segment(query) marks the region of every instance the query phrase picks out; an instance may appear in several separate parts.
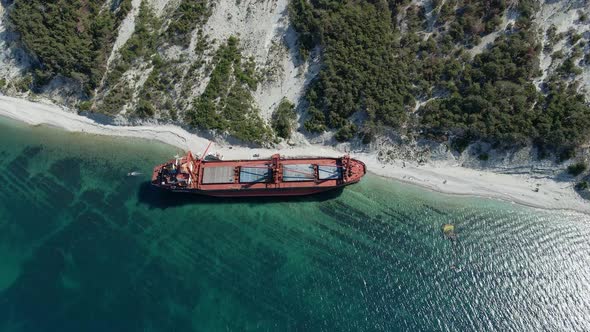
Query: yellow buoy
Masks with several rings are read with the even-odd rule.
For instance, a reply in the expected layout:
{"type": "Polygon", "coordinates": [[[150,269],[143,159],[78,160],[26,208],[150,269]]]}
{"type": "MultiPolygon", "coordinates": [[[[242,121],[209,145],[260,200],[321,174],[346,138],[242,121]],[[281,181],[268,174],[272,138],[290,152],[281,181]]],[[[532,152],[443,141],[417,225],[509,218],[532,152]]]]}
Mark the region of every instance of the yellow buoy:
{"type": "Polygon", "coordinates": [[[455,230],[455,226],[451,224],[443,224],[442,229],[444,235],[448,238],[452,240],[455,240],[456,238],[455,230]]]}
{"type": "Polygon", "coordinates": [[[445,233],[445,234],[450,232],[454,232],[455,227],[453,226],[455,225],[449,224],[444,224],[443,227],[443,233],[445,233]]]}

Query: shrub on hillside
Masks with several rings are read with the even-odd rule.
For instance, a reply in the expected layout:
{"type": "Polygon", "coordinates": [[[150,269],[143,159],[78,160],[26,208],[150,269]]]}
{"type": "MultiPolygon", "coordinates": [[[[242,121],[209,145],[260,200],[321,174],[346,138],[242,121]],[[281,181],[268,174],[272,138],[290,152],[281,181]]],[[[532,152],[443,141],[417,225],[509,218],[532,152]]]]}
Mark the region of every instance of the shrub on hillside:
{"type": "Polygon", "coordinates": [[[588,190],[590,187],[590,183],[589,185],[588,181],[581,181],[576,184],[574,188],[579,191],[581,191],[588,190]]]}
{"type": "Polygon", "coordinates": [[[14,6],[9,12],[9,18],[13,26],[20,35],[20,39],[28,51],[38,60],[34,65],[34,82],[37,87],[47,83],[53,78],[60,75],[78,80],[83,86],[87,94],[91,94],[93,89],[96,88],[103,74],[108,56],[115,39],[118,26],[131,8],[131,0],[117,1],[115,6],[104,6],[106,1],[96,0],[74,0],[70,1],[62,0],[48,1],[38,0],[15,1],[14,6]]]}
{"type": "Polygon", "coordinates": [[[297,118],[297,115],[295,111],[295,105],[285,98],[283,98],[278,106],[272,115],[271,124],[277,136],[287,139],[291,138],[291,134],[297,118]]]}
{"type": "Polygon", "coordinates": [[[578,162],[574,164],[568,166],[567,170],[569,174],[573,176],[577,176],[587,170],[587,164],[583,162],[578,162]]]}
{"type": "Polygon", "coordinates": [[[252,58],[244,59],[239,44],[239,40],[235,37],[231,37],[218,48],[213,60],[213,69],[210,75],[210,79],[202,95],[195,99],[193,108],[187,113],[185,119],[191,126],[224,132],[242,140],[261,144],[269,141],[272,137],[271,129],[264,123],[257,108],[255,108],[252,93],[257,87],[259,78],[256,70],[256,66],[252,58]]]}

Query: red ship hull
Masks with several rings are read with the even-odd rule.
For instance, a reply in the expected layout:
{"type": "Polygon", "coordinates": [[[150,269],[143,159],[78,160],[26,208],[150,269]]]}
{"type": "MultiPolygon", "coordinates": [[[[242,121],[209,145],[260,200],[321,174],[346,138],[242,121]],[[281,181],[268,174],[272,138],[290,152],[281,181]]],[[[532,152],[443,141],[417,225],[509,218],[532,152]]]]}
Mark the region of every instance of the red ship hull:
{"type": "Polygon", "coordinates": [[[222,190],[216,191],[187,189],[189,190],[169,190],[175,192],[189,193],[217,197],[277,197],[300,196],[313,195],[343,187],[329,187],[320,189],[306,188],[284,189],[252,190],[247,191],[241,190],[222,190]]]}
{"type": "Polygon", "coordinates": [[[195,159],[190,152],[186,156],[155,167],[152,178],[152,184],[157,187],[174,192],[191,193],[219,197],[246,197],[299,196],[315,194],[343,187],[358,182],[367,171],[364,163],[346,156],[339,158],[307,158],[285,159],[275,154],[269,159],[220,161],[206,161],[195,159]]]}

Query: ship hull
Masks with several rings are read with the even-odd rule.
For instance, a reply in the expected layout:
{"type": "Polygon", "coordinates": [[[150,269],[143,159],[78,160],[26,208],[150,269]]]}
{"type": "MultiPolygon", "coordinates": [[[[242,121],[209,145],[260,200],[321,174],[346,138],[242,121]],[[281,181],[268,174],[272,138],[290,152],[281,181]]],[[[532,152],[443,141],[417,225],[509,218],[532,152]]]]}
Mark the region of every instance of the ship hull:
{"type": "Polygon", "coordinates": [[[167,191],[182,193],[189,193],[217,197],[279,197],[312,195],[340,188],[359,182],[366,172],[365,164],[358,160],[346,156],[339,158],[294,158],[290,159],[282,158],[277,153],[269,159],[216,161],[204,161],[194,158],[190,152],[185,156],[154,167],[151,184],[167,191]]]}
{"type": "Polygon", "coordinates": [[[266,189],[262,189],[246,190],[242,189],[234,190],[210,190],[188,189],[180,189],[160,188],[164,190],[177,193],[189,193],[198,195],[202,195],[214,197],[230,197],[234,198],[243,197],[278,197],[301,196],[313,195],[342,188],[355,182],[345,184],[331,187],[309,188],[288,188],[266,189]]]}

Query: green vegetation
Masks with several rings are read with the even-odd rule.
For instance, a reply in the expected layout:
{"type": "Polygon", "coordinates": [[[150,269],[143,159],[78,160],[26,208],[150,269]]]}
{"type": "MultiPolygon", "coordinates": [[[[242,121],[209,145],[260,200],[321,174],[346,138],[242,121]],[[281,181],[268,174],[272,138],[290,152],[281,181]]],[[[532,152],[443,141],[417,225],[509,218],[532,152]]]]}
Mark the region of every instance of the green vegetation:
{"type": "Polygon", "coordinates": [[[575,58],[573,57],[568,57],[557,70],[557,72],[564,76],[574,75],[578,75],[582,73],[582,71],[575,63],[575,58]]]}
{"type": "Polygon", "coordinates": [[[588,15],[584,12],[581,10],[579,10],[578,13],[578,20],[583,23],[584,21],[585,23],[588,19],[588,15]]]}
{"type": "Polygon", "coordinates": [[[555,59],[561,59],[565,57],[565,55],[563,51],[564,50],[557,50],[559,51],[555,51],[552,55],[552,58],[555,59]]]}
{"type": "Polygon", "coordinates": [[[83,101],[78,104],[78,110],[82,112],[89,111],[90,111],[92,106],[92,102],[90,101],[83,101]]]}
{"type": "MultiPolygon", "coordinates": [[[[478,43],[481,37],[498,29],[507,4],[503,1],[477,1],[463,0],[433,1],[432,21],[427,21],[424,9],[404,1],[378,1],[293,0],[290,7],[294,26],[301,34],[300,47],[307,54],[317,45],[321,46],[324,65],[306,95],[310,105],[304,126],[310,132],[320,132],[330,128],[337,129],[336,140],[347,140],[360,133],[365,143],[384,126],[392,127],[402,132],[417,132],[424,137],[441,141],[451,138],[453,149],[463,150],[471,143],[479,140],[493,143],[495,147],[510,147],[534,142],[545,150],[555,151],[564,156],[571,155],[574,148],[590,137],[590,109],[574,85],[550,82],[541,94],[531,82],[540,75],[539,56],[541,49],[531,20],[538,4],[535,0],[522,0],[515,4],[520,15],[516,22],[499,35],[491,47],[472,58],[465,50],[478,43]],[[365,113],[366,119],[359,128],[348,120],[356,112],[365,113]],[[425,39],[421,34],[429,25],[435,32],[425,39]],[[427,101],[414,113],[416,100],[427,101]]],[[[558,72],[562,75],[575,75],[580,72],[574,60],[582,55],[579,51],[565,60],[558,72]]],[[[549,41],[546,50],[565,35],[556,33],[556,27],[546,31],[549,41]]],[[[569,43],[579,43],[579,36],[569,33],[569,43]]]]}
{"type": "Polygon", "coordinates": [[[569,174],[573,176],[577,176],[586,171],[588,167],[586,163],[582,162],[579,162],[568,166],[567,170],[569,174]]]}
{"type": "MultiPolygon", "coordinates": [[[[144,84],[142,89],[139,95],[140,99],[144,104],[148,103],[158,109],[165,110],[170,114],[174,113],[175,104],[171,99],[175,94],[175,85],[181,83],[183,77],[182,68],[178,61],[163,61],[157,53],[152,59],[152,63],[153,67],[151,72],[144,84]]],[[[150,115],[145,112],[141,111],[137,113],[142,118],[150,115]]],[[[171,115],[171,120],[175,117],[171,115]]]]}
{"type": "MultiPolygon", "coordinates": [[[[556,79],[549,82],[546,87],[547,95],[541,95],[531,83],[534,76],[538,76],[537,57],[539,49],[530,33],[525,30],[498,39],[489,51],[478,56],[470,63],[466,64],[453,85],[458,88],[448,97],[438,99],[427,104],[420,110],[422,131],[431,137],[442,138],[451,135],[471,141],[483,140],[510,146],[534,142],[543,148],[562,153],[575,147],[590,138],[590,108],[584,101],[584,97],[576,91],[575,86],[569,86],[556,79]]],[[[566,59],[564,72],[574,71],[568,65],[566,59]]]]}
{"type": "Polygon", "coordinates": [[[354,112],[365,112],[368,118],[363,127],[370,127],[372,132],[380,126],[403,127],[411,120],[409,113],[414,107],[416,97],[429,97],[433,90],[451,88],[463,65],[462,54],[454,52],[458,45],[471,45],[480,36],[493,31],[498,27],[505,5],[503,1],[463,1],[451,0],[444,3],[435,0],[434,16],[439,18],[434,23],[434,27],[444,32],[425,40],[417,34],[427,26],[423,9],[402,1],[318,1],[295,0],[291,3],[290,10],[294,26],[300,33],[300,42],[303,53],[307,53],[317,44],[322,45],[324,64],[317,80],[312,84],[307,96],[311,105],[305,127],[308,131],[319,132],[329,127],[339,129],[339,140],[354,136],[356,131],[366,133],[364,128],[356,128],[347,120],[354,112]],[[402,33],[394,17],[405,12],[406,31],[402,33]]]}
{"type": "Polygon", "coordinates": [[[119,50],[121,62],[128,64],[132,64],[141,60],[152,56],[155,52],[158,40],[159,30],[161,26],[161,22],[156,16],[149,4],[144,0],[143,0],[140,5],[139,11],[135,21],[135,29],[133,34],[128,40],[124,46],[119,50]]]}
{"type": "MultiPolygon", "coordinates": [[[[150,71],[148,76],[137,95],[131,114],[141,118],[148,118],[158,114],[160,118],[174,121],[178,120],[177,108],[184,109],[190,104],[186,101],[190,96],[190,90],[196,82],[192,76],[204,63],[202,55],[208,48],[208,41],[199,29],[198,39],[194,50],[200,57],[191,64],[186,64],[184,58],[173,60],[166,59],[161,51],[168,44],[174,44],[188,46],[193,31],[204,24],[210,12],[206,1],[192,1],[184,0],[178,6],[174,12],[163,20],[157,18],[147,1],[142,1],[136,21],[135,31],[128,41],[119,50],[120,56],[113,61],[103,86],[104,99],[112,105],[125,105],[128,101],[119,101],[115,99],[126,97],[126,93],[112,93],[113,87],[120,92],[125,92],[126,88],[117,87],[120,85],[128,85],[127,79],[123,79],[123,74],[135,71],[142,72],[147,64],[150,71]],[[169,25],[164,24],[167,18],[169,25]]],[[[104,108],[99,105],[99,110],[104,108]]]]}
{"type": "Polygon", "coordinates": [[[579,32],[578,34],[574,28],[570,28],[567,33],[567,35],[569,38],[569,42],[572,46],[576,44],[582,37],[582,36],[579,32]]]}
{"type": "Polygon", "coordinates": [[[283,98],[273,114],[271,124],[277,136],[282,138],[289,139],[290,137],[297,118],[297,115],[295,111],[295,105],[285,98],[283,98]]]}
{"type": "Polygon", "coordinates": [[[144,118],[153,117],[155,113],[155,109],[153,105],[148,101],[144,100],[140,100],[136,108],[136,112],[140,117],[144,118]]]}
{"type": "Polygon", "coordinates": [[[196,127],[226,132],[235,137],[245,141],[260,143],[266,142],[272,137],[271,132],[259,115],[258,111],[253,105],[253,98],[251,92],[257,88],[258,80],[253,59],[244,60],[238,46],[239,42],[237,38],[231,36],[225,44],[220,46],[213,60],[214,68],[210,76],[210,80],[202,95],[195,100],[193,108],[186,114],[186,119],[189,124],[196,127]]]}
{"type": "Polygon", "coordinates": [[[449,35],[453,38],[453,42],[462,43],[468,46],[476,45],[480,36],[495,31],[499,26],[501,22],[501,17],[506,7],[505,1],[499,0],[489,0],[485,1],[448,1],[443,5],[444,9],[441,8],[443,18],[443,22],[450,22],[449,35]],[[453,6],[457,6],[453,14],[451,16],[453,6]]]}
{"type": "Polygon", "coordinates": [[[191,33],[194,29],[203,25],[206,21],[210,14],[210,9],[206,0],[183,0],[172,15],[167,31],[167,33],[171,43],[187,47],[190,42],[191,33]]]}
{"type": "MultiPolygon", "coordinates": [[[[401,134],[451,143],[452,148],[461,151],[475,141],[486,141],[496,148],[535,143],[546,156],[552,151],[564,158],[573,157],[576,147],[590,139],[590,107],[580,93],[575,79],[590,62],[590,55],[584,53],[587,41],[574,30],[558,34],[555,25],[546,31],[546,45],[540,45],[532,18],[539,1],[471,0],[434,0],[429,12],[418,3],[405,0],[291,0],[289,9],[293,25],[299,33],[301,54],[305,57],[318,49],[322,63],[319,74],[310,84],[305,96],[308,106],[303,128],[313,134],[332,129],[338,142],[359,138],[366,144],[386,128],[393,128],[401,134]],[[555,44],[565,38],[573,52],[556,51],[552,56],[558,68],[543,82],[541,92],[531,82],[540,76],[539,53],[550,54],[555,44]],[[510,7],[520,14],[503,32],[502,18],[510,7]],[[481,49],[481,38],[493,32],[498,35],[491,47],[481,49]]],[[[120,23],[131,9],[131,0],[31,0],[15,2],[8,15],[22,42],[37,61],[33,71],[10,85],[23,92],[40,88],[58,75],[79,81],[86,94],[78,104],[81,111],[91,110],[113,115],[126,108],[128,115],[144,118],[155,117],[164,120],[184,119],[192,126],[229,134],[246,141],[265,142],[272,138],[272,131],[257,114],[252,95],[260,80],[253,61],[243,57],[236,38],[231,38],[207,55],[211,43],[202,30],[213,5],[207,0],[179,0],[175,9],[158,18],[146,0],[141,1],[134,32],[110,64],[105,76],[106,64],[120,23]],[[194,99],[195,86],[206,76],[211,76],[203,94],[194,99]],[[194,35],[194,58],[187,60],[188,48],[194,35]],[[215,56],[209,63],[206,55],[215,56]],[[146,82],[136,91],[143,78],[146,82]]],[[[284,99],[273,115],[271,126],[279,137],[289,138],[295,124],[294,106],[284,99]]],[[[267,75],[272,76],[275,69],[269,67],[267,75]]],[[[588,19],[580,12],[580,22],[588,19]]]]}
{"type": "Polygon", "coordinates": [[[335,135],[335,139],[340,142],[342,142],[347,141],[351,139],[355,136],[357,132],[357,128],[355,124],[351,123],[348,123],[337,131],[335,135]]]}
{"type": "Polygon", "coordinates": [[[13,8],[9,13],[9,18],[16,31],[20,33],[21,41],[27,49],[38,61],[35,65],[34,74],[34,84],[37,88],[47,83],[53,78],[58,75],[75,79],[83,85],[85,93],[90,95],[97,86],[103,74],[108,56],[115,38],[118,25],[131,8],[131,0],[116,1],[117,5],[108,6],[103,10],[105,0],[55,0],[51,1],[35,0],[29,1],[16,1],[13,8]]]}
{"type": "Polygon", "coordinates": [[[589,185],[588,181],[581,181],[576,184],[574,188],[579,191],[581,191],[588,190],[590,187],[590,183],[589,185]]]}
{"type": "Polygon", "coordinates": [[[304,122],[304,128],[308,131],[317,133],[325,131],[327,129],[326,122],[326,118],[323,112],[317,109],[315,106],[311,105],[307,111],[308,115],[308,119],[304,122]]]}
{"type": "Polygon", "coordinates": [[[483,153],[478,155],[478,159],[481,161],[485,161],[489,160],[489,155],[487,153],[483,153]]]}
{"type": "Polygon", "coordinates": [[[153,55],[156,49],[158,31],[162,23],[157,19],[150,6],[143,0],[140,5],[139,11],[135,21],[135,29],[133,34],[119,50],[120,56],[114,60],[111,64],[109,72],[106,77],[103,88],[104,89],[110,88],[118,82],[126,71],[127,71],[135,64],[139,62],[144,61],[153,55]]]}
{"type": "Polygon", "coordinates": [[[521,17],[512,31],[497,38],[492,47],[472,59],[464,58],[459,61],[448,59],[446,63],[433,70],[435,77],[428,80],[442,92],[442,96],[427,103],[419,111],[419,124],[421,132],[427,137],[443,140],[453,136],[460,151],[473,141],[482,140],[509,146],[524,144],[538,137],[534,122],[537,112],[533,109],[539,96],[531,80],[539,75],[538,58],[540,47],[536,42],[534,34],[528,31],[530,25],[531,9],[528,1],[520,1],[521,17]]]}
{"type": "Polygon", "coordinates": [[[115,115],[122,111],[125,106],[130,103],[133,95],[133,90],[129,85],[123,82],[111,88],[105,96],[104,96],[96,110],[100,113],[111,115],[115,115]]]}
{"type": "Polygon", "coordinates": [[[406,121],[407,113],[404,105],[413,105],[412,89],[405,72],[406,67],[399,58],[399,54],[406,45],[401,45],[394,34],[394,29],[387,3],[379,0],[376,5],[367,2],[337,1],[316,1],[296,0],[291,3],[291,13],[294,24],[301,34],[301,47],[308,51],[317,43],[322,43],[324,63],[317,80],[313,82],[307,96],[311,105],[305,127],[308,131],[319,132],[329,127],[336,128],[346,128],[342,136],[350,136],[352,127],[347,119],[354,113],[360,111],[368,113],[370,121],[379,121],[385,125],[397,127],[406,121]]]}
{"type": "Polygon", "coordinates": [[[573,149],[586,141],[590,138],[590,108],[584,99],[584,96],[578,93],[575,85],[568,85],[557,78],[548,83],[548,92],[546,96],[541,95],[535,109],[535,115],[532,120],[534,128],[536,132],[534,136],[535,142],[541,147],[560,152],[563,160],[573,155],[573,149]]]}
{"type": "Polygon", "coordinates": [[[23,93],[29,91],[31,88],[33,83],[33,79],[32,75],[29,74],[25,76],[16,81],[14,84],[15,89],[19,92],[23,93]]]}
{"type": "MultiPolygon", "coordinates": [[[[119,50],[120,56],[111,63],[110,68],[101,88],[102,94],[95,110],[101,113],[113,115],[118,113],[128,104],[132,103],[133,90],[129,83],[121,79],[126,72],[142,62],[152,61],[157,66],[159,58],[153,56],[156,51],[159,31],[161,24],[146,1],[142,1],[135,22],[135,30],[133,34],[119,50]]],[[[155,115],[155,109],[149,100],[139,100],[134,111],[132,114],[144,118],[155,115]]]]}
{"type": "Polygon", "coordinates": [[[531,81],[537,73],[536,55],[540,52],[532,35],[523,30],[498,39],[489,51],[476,56],[471,63],[464,64],[462,70],[459,65],[448,69],[443,74],[451,78],[449,88],[452,89],[448,97],[440,98],[426,104],[421,110],[421,127],[424,133],[435,138],[444,138],[448,135],[468,137],[470,141],[480,139],[490,141],[498,141],[508,144],[525,144],[534,131],[532,119],[534,115],[532,109],[537,99],[537,92],[531,81]]]}

